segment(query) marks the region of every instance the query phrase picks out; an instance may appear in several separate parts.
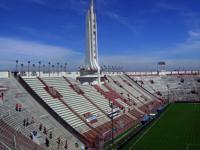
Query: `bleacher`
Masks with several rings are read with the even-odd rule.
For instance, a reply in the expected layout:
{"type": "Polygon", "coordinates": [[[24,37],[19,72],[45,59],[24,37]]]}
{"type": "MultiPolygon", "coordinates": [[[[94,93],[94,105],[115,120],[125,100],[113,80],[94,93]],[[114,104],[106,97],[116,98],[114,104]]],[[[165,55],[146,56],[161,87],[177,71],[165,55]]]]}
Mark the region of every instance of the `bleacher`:
{"type": "Polygon", "coordinates": [[[160,107],[161,101],[156,97],[147,91],[131,79],[125,75],[120,75],[116,76],[111,76],[107,77],[109,81],[108,84],[113,83],[109,86],[113,86],[111,85],[115,84],[128,93],[129,94],[124,94],[129,96],[130,99],[130,95],[136,99],[142,104],[138,105],[133,105],[135,106],[145,113],[150,113],[154,111],[160,107]]]}
{"type": "MultiPolygon", "coordinates": [[[[133,125],[137,122],[128,116],[128,115],[125,114],[118,117],[113,120],[113,125],[115,129],[114,133],[114,137],[122,133],[131,127],[133,127],[133,125]]],[[[108,122],[99,126],[96,128],[97,130],[102,132],[103,133],[103,137],[104,141],[111,139],[111,133],[112,125],[111,121],[109,122],[108,122]]],[[[83,134],[87,135],[91,135],[92,133],[92,131],[89,131],[83,134]]]]}
{"type": "Polygon", "coordinates": [[[107,99],[115,105],[115,106],[120,108],[121,109],[125,109],[127,105],[128,104],[126,104],[122,102],[120,101],[122,100],[118,100],[114,98],[110,92],[111,91],[104,91],[100,86],[96,85],[94,85],[94,86],[98,92],[105,96],[106,100],[107,99]]]}
{"type": "Polygon", "coordinates": [[[79,85],[80,87],[84,92],[86,96],[87,96],[97,105],[103,110],[108,113],[109,111],[110,113],[111,109],[109,105],[109,103],[107,99],[105,99],[105,97],[98,92],[97,91],[93,86],[89,85],[79,85]]]}
{"type": "Polygon", "coordinates": [[[130,109],[129,113],[134,116],[138,119],[140,120],[143,116],[144,114],[144,112],[137,108],[135,108],[131,110],[130,109]]]}
{"type": "MultiPolygon", "coordinates": [[[[88,85],[81,85],[77,82],[75,80],[62,77],[44,77],[42,78],[24,78],[25,82],[31,87],[50,108],[62,118],[69,124],[78,131],[82,133],[86,138],[91,137],[90,142],[95,141],[99,134],[103,135],[109,131],[111,122],[107,115],[112,111],[109,105],[109,101],[102,95],[92,86],[88,85]],[[97,122],[89,124],[82,120],[84,115],[89,113],[93,114],[97,116],[97,122]],[[45,88],[46,86],[53,87],[56,92],[60,94],[60,98],[52,97],[49,93],[45,88]],[[62,100],[67,106],[69,107],[64,107],[62,100]],[[81,120],[76,114],[82,118],[81,120]],[[73,121],[69,120],[73,117],[73,121]],[[72,109],[66,109],[70,107],[72,109]],[[80,126],[76,126],[77,123],[80,126]],[[63,117],[65,114],[65,118],[63,117]]],[[[111,93],[113,99],[119,104],[124,106],[129,107],[128,102],[123,98],[119,95],[107,87],[103,86],[104,90],[111,93]]],[[[121,122],[124,122],[124,125],[132,125],[136,123],[136,118],[133,117],[131,118],[126,115],[129,119],[129,121],[125,121],[121,116],[120,112],[119,115],[113,118],[121,122]]],[[[127,129],[122,127],[116,135],[127,129]]]]}
{"type": "Polygon", "coordinates": [[[96,138],[96,134],[93,130],[103,134],[103,132],[102,131],[98,131],[97,127],[101,126],[110,121],[110,119],[103,113],[99,110],[86,99],[81,95],[80,95],[73,90],[70,85],[66,82],[64,78],[59,78],[53,77],[55,78],[50,78],[46,77],[39,80],[38,78],[24,78],[24,79],[29,85],[41,98],[44,101],[57,113],[62,117],[63,114],[68,115],[68,116],[64,118],[66,122],[67,123],[72,125],[72,127],[85,136],[87,136],[86,138],[91,141],[92,142],[97,139],[96,138]],[[63,105],[62,104],[58,98],[54,98],[50,96],[48,92],[44,89],[45,85],[47,85],[51,87],[53,87],[61,94],[62,98],[62,99],[71,109],[67,111],[67,107],[59,107],[63,105]],[[89,112],[90,112],[97,116],[97,122],[88,125],[88,123],[86,123],[86,118],[85,121],[81,120],[79,120],[83,122],[83,124],[79,123],[77,119],[81,119],[75,115],[72,117],[69,115],[74,114],[75,114],[74,111],[79,115],[83,120],[83,116],[89,112]],[[93,134],[92,135],[84,134],[89,131],[93,134]],[[72,123],[75,123],[80,126],[76,126],[72,123]],[[88,139],[88,137],[91,137],[91,139],[88,139]],[[70,119],[67,119],[67,117],[70,118],[70,119]],[[73,119],[73,121],[69,120],[73,119]],[[42,80],[43,82],[40,81],[42,80]]]}
{"type": "Polygon", "coordinates": [[[24,79],[29,85],[41,98],[44,102],[64,120],[71,126],[74,128],[78,128],[80,126],[85,124],[85,123],[69,110],[59,99],[55,99],[50,96],[48,92],[44,89],[44,85],[40,82],[38,78],[24,78],[24,79]]]}
{"type": "Polygon", "coordinates": [[[1,141],[0,142],[0,149],[3,150],[11,150],[11,148],[9,148],[6,144],[1,141]]]}
{"type": "MultiPolygon", "coordinates": [[[[1,102],[0,105],[0,118],[4,118],[4,121],[8,121],[12,127],[18,129],[24,135],[29,138],[31,132],[33,131],[37,131],[37,143],[39,139],[39,143],[46,149],[55,149],[58,147],[57,140],[60,136],[61,140],[60,148],[64,148],[64,144],[67,139],[67,144],[69,149],[73,149],[76,147],[74,143],[78,143],[79,145],[83,145],[82,143],[59,123],[55,120],[53,116],[52,116],[36,101],[30,96],[24,88],[20,85],[18,81],[11,76],[10,78],[5,78],[0,80],[0,85],[7,87],[8,87],[8,91],[5,93],[5,97],[2,104],[1,102]],[[24,128],[23,123],[23,119],[27,119],[28,118],[30,122],[32,117],[34,118],[35,123],[34,123],[29,123],[29,125],[24,128]],[[22,106],[21,112],[16,112],[15,108],[17,103],[20,103],[22,106]],[[50,142],[50,146],[48,147],[44,144],[46,136],[48,138],[50,142]],[[45,127],[47,132],[45,135],[43,132],[45,127]],[[52,136],[51,140],[49,137],[51,131],[52,132],[52,136]],[[39,129],[40,124],[42,124],[41,132],[39,129]]],[[[78,128],[81,133],[87,128],[84,126],[82,126],[78,128]]]]}
{"type": "Polygon", "coordinates": [[[195,101],[199,101],[199,92],[200,87],[197,80],[198,80],[198,76],[194,76],[190,75],[191,76],[185,75],[171,75],[169,76],[130,76],[132,79],[136,81],[150,92],[155,95],[162,98],[167,100],[169,99],[175,101],[189,101],[187,100],[195,101]],[[195,91],[195,93],[193,92],[192,94],[192,91],[195,91]],[[182,79],[182,83],[181,81],[182,79]]]}
{"type": "MultiPolygon", "coordinates": [[[[189,99],[193,101],[199,100],[200,86],[199,77],[195,76],[144,76],[128,76],[125,74],[114,75],[106,75],[104,84],[100,85],[83,85],[78,81],[69,77],[23,77],[23,82],[26,83],[26,87],[21,83],[25,89],[23,89],[19,83],[13,78],[0,81],[0,86],[2,85],[8,88],[8,92],[5,93],[5,99],[2,106],[0,103],[0,118],[2,122],[9,124],[11,128],[17,132],[17,142],[21,144],[24,136],[34,144],[39,143],[44,149],[56,149],[57,145],[57,140],[60,136],[62,140],[61,145],[62,149],[66,140],[69,149],[75,149],[77,141],[81,145],[86,142],[88,146],[93,147],[100,140],[108,141],[111,137],[111,115],[112,117],[111,101],[114,105],[114,109],[117,113],[117,115],[114,114],[114,126],[115,130],[114,137],[122,133],[134,125],[140,122],[144,115],[155,112],[165,103],[162,103],[165,98],[167,104],[167,99],[179,101],[185,101],[189,99]],[[49,137],[49,132],[53,130],[53,138],[49,140],[51,144],[51,147],[46,147],[44,141],[45,137],[49,137]],[[23,119],[34,117],[35,122],[30,124],[26,127],[23,126],[23,119]],[[30,136],[31,131],[37,131],[39,137],[37,141],[31,141],[30,136]],[[22,104],[22,109],[20,112],[16,112],[15,108],[17,103],[22,104]],[[44,126],[48,132],[47,135],[43,133],[44,126]],[[39,128],[40,124],[43,124],[43,128],[40,132],[39,128]],[[29,93],[37,100],[33,100],[29,93]],[[73,130],[76,134],[68,130],[73,130]],[[30,87],[26,89],[27,84],[30,87]],[[81,138],[77,137],[78,135],[82,136],[81,138]],[[55,119],[54,113],[57,117],[55,119]]],[[[11,143],[8,139],[1,135],[0,144],[0,148],[10,148],[5,146],[3,139],[11,143]]],[[[25,142],[23,147],[28,147],[25,142]]]]}
{"type": "MultiPolygon", "coordinates": [[[[74,83],[73,84],[70,80],[70,84],[64,79],[66,78],[42,78],[42,80],[48,84],[50,86],[51,86],[55,87],[58,91],[63,97],[63,100],[76,112],[81,116],[82,116],[88,113],[92,113],[91,114],[96,116],[97,118],[97,122],[92,124],[94,127],[99,125],[103,123],[108,121],[107,116],[103,113],[94,105],[87,99],[82,95],[84,94],[76,94],[78,93],[74,91],[70,85],[75,85],[75,83],[77,84],[78,83],[74,81],[74,83]],[[90,108],[89,110],[87,109],[90,108]]],[[[79,88],[78,86],[75,88],[79,88]]]]}
{"type": "Polygon", "coordinates": [[[5,124],[4,120],[0,119],[0,138],[4,143],[10,147],[12,148],[10,149],[17,149],[31,150],[33,149],[42,150],[45,149],[41,147],[35,143],[30,139],[25,136],[20,132],[17,130],[16,130],[6,123],[5,124]],[[15,142],[15,146],[14,144],[15,142]]]}
{"type": "Polygon", "coordinates": [[[81,115],[82,115],[89,112],[88,111],[87,107],[89,107],[92,114],[96,114],[96,115],[100,116],[103,114],[89,102],[81,95],[78,95],[70,86],[65,80],[64,78],[43,78],[44,81],[50,86],[51,86],[55,87],[58,91],[62,95],[64,99],[68,104],[70,106],[78,113],[81,115]]]}
{"type": "Polygon", "coordinates": [[[127,82],[123,82],[125,81],[119,76],[112,76],[111,78],[116,81],[120,83],[120,86],[121,84],[123,88],[127,90],[127,91],[139,99],[137,100],[140,100],[140,102],[145,103],[146,103],[147,99],[145,99],[141,96],[143,95],[137,92],[139,91],[137,91],[130,86],[131,84],[129,86],[127,82]]]}
{"type": "Polygon", "coordinates": [[[116,85],[116,81],[112,79],[112,78],[111,76],[107,76],[107,78],[109,82],[107,84],[113,89],[117,92],[123,97],[128,100],[130,100],[128,101],[134,105],[139,106],[143,105],[144,104],[140,101],[139,97],[137,97],[125,89],[121,86],[121,88],[117,83],[116,85]]]}

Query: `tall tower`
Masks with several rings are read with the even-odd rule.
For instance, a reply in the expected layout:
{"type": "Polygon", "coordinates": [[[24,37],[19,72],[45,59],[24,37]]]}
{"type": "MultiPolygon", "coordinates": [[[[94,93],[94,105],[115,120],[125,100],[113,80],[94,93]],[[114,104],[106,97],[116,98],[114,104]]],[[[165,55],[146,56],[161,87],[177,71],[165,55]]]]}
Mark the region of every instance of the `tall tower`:
{"type": "Polygon", "coordinates": [[[80,77],[77,77],[77,78],[81,83],[85,83],[96,84],[101,85],[101,78],[100,67],[98,61],[98,51],[97,32],[97,26],[96,15],[94,9],[94,1],[92,0],[90,0],[90,4],[89,9],[87,12],[86,23],[86,45],[87,43],[86,52],[85,61],[85,65],[84,67],[80,69],[80,77]]]}
{"type": "Polygon", "coordinates": [[[86,55],[85,62],[86,68],[87,70],[100,72],[100,67],[98,61],[98,50],[97,33],[97,26],[96,15],[94,9],[94,4],[93,0],[91,0],[89,9],[87,13],[86,24],[86,38],[87,44],[86,55]]]}

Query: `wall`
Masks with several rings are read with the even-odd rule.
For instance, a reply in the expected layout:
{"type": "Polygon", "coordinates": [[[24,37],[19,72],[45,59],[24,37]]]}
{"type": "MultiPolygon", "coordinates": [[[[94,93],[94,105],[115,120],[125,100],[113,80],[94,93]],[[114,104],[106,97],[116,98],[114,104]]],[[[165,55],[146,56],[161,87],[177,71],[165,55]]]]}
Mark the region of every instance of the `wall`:
{"type": "Polygon", "coordinates": [[[0,73],[0,78],[8,78],[9,76],[9,72],[7,71],[3,71],[1,72],[0,73]]]}

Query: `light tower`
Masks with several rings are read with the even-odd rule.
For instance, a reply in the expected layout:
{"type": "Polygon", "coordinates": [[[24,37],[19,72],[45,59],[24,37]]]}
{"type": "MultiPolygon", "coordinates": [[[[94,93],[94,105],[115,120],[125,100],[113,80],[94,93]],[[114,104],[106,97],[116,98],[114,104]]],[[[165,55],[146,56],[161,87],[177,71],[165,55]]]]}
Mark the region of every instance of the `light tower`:
{"type": "Polygon", "coordinates": [[[85,61],[85,65],[80,71],[81,75],[80,79],[83,79],[84,81],[88,80],[89,82],[94,81],[95,81],[95,78],[98,79],[98,84],[100,84],[100,77],[101,79],[100,70],[101,70],[99,65],[98,58],[98,52],[97,27],[97,22],[96,15],[94,7],[94,1],[92,0],[90,0],[90,4],[89,8],[87,12],[86,21],[86,50],[85,61]]]}
{"type": "Polygon", "coordinates": [[[98,61],[98,50],[97,33],[97,26],[96,15],[94,9],[94,4],[93,0],[91,0],[89,9],[87,13],[86,26],[86,42],[87,40],[86,57],[85,62],[86,68],[87,70],[96,71],[100,70],[100,67],[98,61]]]}

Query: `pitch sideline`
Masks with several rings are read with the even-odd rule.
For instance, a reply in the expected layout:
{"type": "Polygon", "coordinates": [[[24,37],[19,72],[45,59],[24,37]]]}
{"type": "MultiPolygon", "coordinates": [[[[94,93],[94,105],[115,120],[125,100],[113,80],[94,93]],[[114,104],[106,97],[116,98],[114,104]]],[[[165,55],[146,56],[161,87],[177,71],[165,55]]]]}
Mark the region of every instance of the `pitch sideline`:
{"type": "Polygon", "coordinates": [[[161,118],[172,108],[169,106],[171,108],[169,108],[162,114],[161,115],[148,129],[133,143],[129,149],[130,150],[130,148],[134,147],[146,134],[150,131],[161,118]]]}

